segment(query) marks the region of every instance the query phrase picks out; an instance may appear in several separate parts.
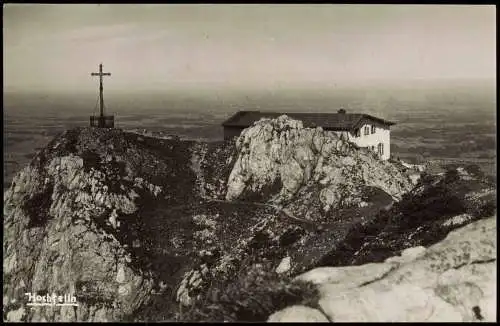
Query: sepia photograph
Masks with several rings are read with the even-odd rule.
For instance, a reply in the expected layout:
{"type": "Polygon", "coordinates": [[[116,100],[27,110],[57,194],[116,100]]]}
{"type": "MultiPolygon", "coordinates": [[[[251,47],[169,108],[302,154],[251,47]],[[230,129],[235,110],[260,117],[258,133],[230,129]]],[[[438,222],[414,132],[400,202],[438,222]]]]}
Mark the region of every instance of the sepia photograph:
{"type": "Polygon", "coordinates": [[[496,212],[497,160],[496,9],[495,5],[325,4],[64,4],[6,3],[3,8],[3,322],[197,322],[497,322],[497,235],[496,212]]]}

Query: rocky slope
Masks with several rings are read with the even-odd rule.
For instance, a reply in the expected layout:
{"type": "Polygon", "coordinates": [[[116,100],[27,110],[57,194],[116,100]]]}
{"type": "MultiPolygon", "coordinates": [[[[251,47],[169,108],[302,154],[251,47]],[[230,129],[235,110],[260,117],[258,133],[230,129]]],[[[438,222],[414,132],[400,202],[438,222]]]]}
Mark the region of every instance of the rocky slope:
{"type": "Polygon", "coordinates": [[[295,305],[273,313],[269,318],[270,322],[301,322],[320,321],[347,322],[461,322],[482,321],[495,322],[497,306],[496,297],[496,217],[494,216],[473,223],[452,232],[442,241],[427,248],[421,246],[407,249],[399,256],[389,258],[385,262],[345,267],[323,267],[314,269],[297,277],[299,280],[312,282],[318,286],[320,294],[316,306],[295,305]]]}
{"type": "MultiPolygon", "coordinates": [[[[453,272],[454,268],[460,269],[463,264],[475,264],[492,263],[489,267],[494,267],[496,262],[487,260],[495,256],[496,233],[491,225],[496,213],[496,189],[483,176],[465,173],[465,169],[454,169],[441,176],[424,176],[416,187],[388,209],[383,209],[340,233],[341,226],[308,235],[305,241],[296,241],[288,251],[289,255],[282,260],[275,272],[268,270],[265,274],[268,279],[256,281],[242,277],[222,287],[231,296],[214,299],[197,308],[197,314],[188,316],[188,320],[231,321],[265,321],[272,313],[271,321],[323,321],[328,320],[357,321],[361,318],[383,321],[427,320],[427,310],[418,308],[416,313],[411,313],[411,292],[407,293],[408,301],[398,310],[395,302],[380,317],[374,317],[378,310],[387,308],[375,305],[363,307],[363,300],[372,300],[379,292],[372,293],[366,299],[362,296],[355,310],[349,310],[349,302],[334,301],[347,310],[346,315],[336,310],[329,315],[320,304],[326,296],[351,296],[350,289],[360,287],[384,278],[386,273],[396,269],[401,264],[419,256],[429,248],[447,248],[434,256],[432,265],[438,266],[436,271],[427,271],[427,262],[420,261],[408,270],[421,269],[425,277],[432,277],[432,273],[453,272]],[[456,231],[460,236],[453,236],[453,241],[445,240],[456,229],[471,223],[478,225],[488,224],[487,228],[474,228],[474,232],[456,231]],[[309,281],[318,285],[319,294],[309,287],[295,282],[298,280],[309,281]],[[292,290],[299,294],[284,301],[276,298],[284,298],[292,290]],[[366,309],[365,315],[355,312],[360,308],[366,309]],[[310,276],[292,278],[304,272],[310,276]],[[256,295],[259,304],[249,300],[256,295]],[[234,286],[239,286],[242,290],[234,292],[234,286]],[[488,258],[483,261],[485,251],[488,258]]],[[[465,267],[463,278],[473,283],[481,282],[480,287],[497,286],[489,274],[477,274],[474,266],[465,267]]],[[[451,310],[460,309],[457,302],[443,315],[439,315],[440,320],[463,318],[468,321],[471,315],[445,315],[451,310]]],[[[387,289],[379,293],[389,300],[397,301],[405,291],[393,294],[387,289]]],[[[489,309],[488,321],[491,319],[492,294],[488,292],[486,306],[478,306],[480,310],[489,309]]],[[[412,279],[405,286],[423,287],[418,279],[412,279]]],[[[497,271],[490,269],[488,273],[497,271]]],[[[429,287],[438,286],[433,283],[429,287]]]]}
{"type": "Polygon", "coordinates": [[[114,130],[79,128],[62,133],[37,154],[31,163],[17,175],[4,195],[4,319],[31,321],[118,321],[179,319],[179,307],[195,307],[207,300],[207,294],[217,287],[222,289],[242,275],[248,266],[266,265],[291,275],[326,264],[334,266],[346,262],[344,245],[363,244],[365,249],[352,254],[360,263],[373,258],[373,241],[355,241],[361,229],[379,236],[379,240],[398,244],[391,247],[394,252],[416,243],[386,237],[379,227],[387,212],[400,217],[387,225],[401,225],[422,208],[417,205],[409,205],[414,197],[438,200],[456,184],[456,193],[449,195],[466,204],[452,210],[448,208],[439,211],[435,221],[463,214],[442,228],[431,223],[422,231],[413,224],[406,225],[406,232],[417,232],[416,240],[428,238],[426,244],[438,241],[459,224],[478,219],[488,209],[490,201],[481,202],[481,198],[491,193],[491,186],[476,178],[474,190],[462,185],[464,176],[443,180],[415,189],[411,195],[403,195],[413,187],[409,179],[390,163],[384,162],[322,130],[302,128],[301,122],[282,117],[275,120],[263,120],[247,130],[236,142],[206,143],[180,140],[174,137],[154,137],[114,130]],[[79,307],[27,307],[26,292],[39,294],[75,294],[78,299],[79,307]],[[473,196],[480,190],[487,192],[473,196]]]}

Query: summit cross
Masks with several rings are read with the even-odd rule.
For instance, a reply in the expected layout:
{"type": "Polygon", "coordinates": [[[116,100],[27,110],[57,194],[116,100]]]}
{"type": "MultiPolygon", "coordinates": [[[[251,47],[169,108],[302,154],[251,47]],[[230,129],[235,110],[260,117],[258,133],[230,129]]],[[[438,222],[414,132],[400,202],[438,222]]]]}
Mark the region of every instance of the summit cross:
{"type": "Polygon", "coordinates": [[[99,86],[100,109],[100,116],[103,117],[104,115],[104,108],[103,89],[103,76],[111,76],[111,73],[104,73],[103,71],[103,67],[102,63],[100,64],[99,65],[99,72],[97,73],[91,73],[91,76],[99,76],[100,85],[99,86]]]}

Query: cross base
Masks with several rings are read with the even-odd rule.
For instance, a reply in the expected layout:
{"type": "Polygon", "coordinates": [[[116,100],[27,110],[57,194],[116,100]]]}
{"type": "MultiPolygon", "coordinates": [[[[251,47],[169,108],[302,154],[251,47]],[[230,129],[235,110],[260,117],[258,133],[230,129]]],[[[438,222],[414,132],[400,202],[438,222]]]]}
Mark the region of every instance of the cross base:
{"type": "Polygon", "coordinates": [[[90,116],[90,125],[91,127],[104,128],[114,128],[114,116],[90,116]]]}

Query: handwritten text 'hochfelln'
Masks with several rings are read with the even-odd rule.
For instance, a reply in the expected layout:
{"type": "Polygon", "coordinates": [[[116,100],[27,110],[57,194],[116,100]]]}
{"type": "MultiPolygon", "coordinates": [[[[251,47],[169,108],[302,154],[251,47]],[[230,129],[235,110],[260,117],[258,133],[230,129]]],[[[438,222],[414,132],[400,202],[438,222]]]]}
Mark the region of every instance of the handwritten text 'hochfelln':
{"type": "Polygon", "coordinates": [[[78,306],[77,299],[74,295],[69,294],[59,295],[54,293],[51,295],[47,294],[42,296],[35,293],[24,293],[28,298],[27,306],[78,306]]]}

